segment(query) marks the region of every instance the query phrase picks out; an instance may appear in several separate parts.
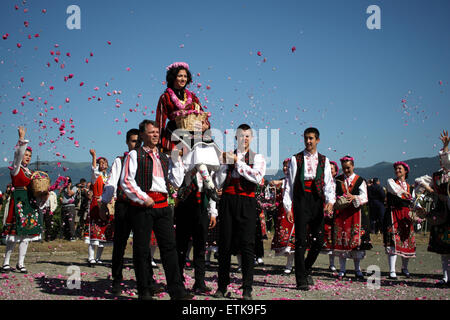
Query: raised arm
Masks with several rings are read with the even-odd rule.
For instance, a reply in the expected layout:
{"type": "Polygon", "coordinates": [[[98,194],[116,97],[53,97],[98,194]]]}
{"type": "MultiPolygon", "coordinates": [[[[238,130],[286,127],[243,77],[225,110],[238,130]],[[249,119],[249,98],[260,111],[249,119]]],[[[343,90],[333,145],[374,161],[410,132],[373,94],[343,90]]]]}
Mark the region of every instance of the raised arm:
{"type": "Polygon", "coordinates": [[[14,158],[13,164],[12,175],[15,176],[19,173],[21,164],[29,141],[25,140],[26,128],[22,126],[21,125],[18,129],[18,131],[19,139],[15,149],[14,158]]]}

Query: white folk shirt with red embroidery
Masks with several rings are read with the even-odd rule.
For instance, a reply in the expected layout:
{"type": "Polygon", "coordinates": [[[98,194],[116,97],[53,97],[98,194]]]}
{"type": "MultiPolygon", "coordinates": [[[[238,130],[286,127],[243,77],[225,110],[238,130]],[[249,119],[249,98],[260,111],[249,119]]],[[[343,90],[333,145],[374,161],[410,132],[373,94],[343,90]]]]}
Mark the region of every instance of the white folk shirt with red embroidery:
{"type": "MultiPolygon", "coordinates": [[[[357,197],[352,202],[355,208],[357,208],[362,205],[368,203],[368,198],[367,185],[365,181],[363,181],[359,187],[359,195],[354,196],[357,197]]],[[[353,181],[356,177],[356,173],[353,173],[350,177],[346,177],[345,174],[345,185],[347,190],[349,190],[349,188],[353,182],[353,181]]]]}
{"type": "MultiPolygon", "coordinates": [[[[391,178],[387,180],[387,191],[401,198],[402,198],[402,195],[406,192],[408,192],[407,185],[408,184],[404,181],[399,183],[401,184],[396,183],[394,179],[391,178]]],[[[413,189],[411,188],[413,191],[411,195],[413,199],[415,197],[415,193],[413,189]]]]}
{"type": "MultiPolygon", "coordinates": [[[[288,212],[292,210],[292,205],[294,180],[296,176],[297,172],[297,161],[295,156],[292,156],[289,167],[288,171],[286,187],[283,198],[283,204],[286,211],[288,212]]],[[[325,203],[335,204],[335,187],[331,173],[331,168],[330,163],[327,157],[325,161],[324,176],[324,185],[323,190],[325,198],[325,203]]],[[[305,148],[304,153],[304,180],[313,180],[316,178],[316,174],[318,162],[318,151],[314,154],[309,153],[305,148]]]]}
{"type": "MultiPolygon", "coordinates": [[[[149,197],[137,184],[135,180],[136,173],[138,165],[137,160],[137,154],[136,150],[132,150],[125,159],[123,170],[120,181],[122,189],[130,200],[142,205],[149,197]]],[[[153,163],[153,174],[151,191],[153,192],[168,193],[166,186],[163,170],[158,154],[149,149],[145,151],[151,156],[153,163]]]]}
{"type": "Polygon", "coordinates": [[[31,171],[26,167],[22,166],[22,161],[26,151],[29,141],[30,140],[21,140],[19,139],[15,148],[14,158],[13,165],[11,171],[12,176],[16,176],[19,172],[21,168],[26,172],[31,175],[31,171]]]}
{"type": "MultiPolygon", "coordinates": [[[[258,184],[262,181],[266,171],[266,163],[264,157],[260,154],[256,154],[254,158],[254,163],[252,168],[244,162],[245,153],[237,151],[237,161],[235,164],[235,168],[232,172],[231,177],[234,178],[238,178],[243,177],[247,180],[253,183],[258,184]]],[[[229,165],[225,164],[220,166],[220,169],[215,173],[214,177],[214,182],[218,189],[222,188],[226,179],[228,166],[229,165]]]]}

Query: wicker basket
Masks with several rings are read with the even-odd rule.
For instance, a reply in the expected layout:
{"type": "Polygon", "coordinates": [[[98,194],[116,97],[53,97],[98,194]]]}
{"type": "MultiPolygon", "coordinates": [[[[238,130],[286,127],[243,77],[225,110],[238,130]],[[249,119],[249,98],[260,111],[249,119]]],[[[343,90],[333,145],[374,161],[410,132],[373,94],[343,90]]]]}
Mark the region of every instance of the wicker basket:
{"type": "Polygon", "coordinates": [[[50,183],[50,179],[47,173],[46,173],[42,171],[36,171],[32,174],[31,179],[31,189],[35,197],[38,197],[45,193],[49,192],[50,183]]]}
{"type": "Polygon", "coordinates": [[[178,129],[181,129],[189,131],[195,131],[196,129],[196,123],[200,121],[200,124],[207,119],[208,115],[204,112],[200,110],[200,106],[196,103],[195,108],[195,109],[198,113],[183,114],[176,116],[175,120],[178,129]]]}

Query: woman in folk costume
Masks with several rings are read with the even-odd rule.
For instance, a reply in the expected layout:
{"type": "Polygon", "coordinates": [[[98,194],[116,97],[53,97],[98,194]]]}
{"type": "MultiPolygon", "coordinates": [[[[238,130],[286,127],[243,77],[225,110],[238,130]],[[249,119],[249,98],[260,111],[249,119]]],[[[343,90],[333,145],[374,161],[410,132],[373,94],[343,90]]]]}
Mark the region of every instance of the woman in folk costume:
{"type": "Polygon", "coordinates": [[[393,164],[396,177],[395,179],[390,178],[387,182],[387,208],[384,217],[384,244],[388,258],[389,266],[390,270],[389,279],[397,279],[395,264],[398,255],[402,256],[402,273],[405,277],[410,278],[410,274],[408,270],[408,265],[409,259],[415,257],[416,247],[414,227],[414,222],[410,216],[410,206],[414,196],[413,188],[406,182],[410,169],[406,163],[400,161],[393,164]]]}
{"type": "Polygon", "coordinates": [[[360,262],[365,256],[365,250],[369,250],[373,247],[370,242],[370,221],[367,208],[368,198],[366,181],[363,178],[354,173],[354,157],[346,156],[340,159],[344,175],[336,177],[336,199],[334,221],[334,237],[333,242],[335,255],[339,257],[340,265],[340,269],[338,274],[339,280],[346,276],[346,258],[352,258],[354,262],[356,279],[363,282],[365,279],[360,267],[360,262]],[[341,207],[338,203],[344,203],[341,207]]]}
{"type": "Polygon", "coordinates": [[[448,133],[444,131],[441,135],[441,140],[443,143],[443,149],[439,151],[440,163],[441,169],[433,174],[433,178],[432,187],[434,192],[438,195],[437,200],[436,209],[442,216],[441,221],[434,223],[431,228],[428,249],[428,251],[437,253],[441,255],[443,275],[442,279],[436,284],[439,286],[449,286],[449,276],[448,274],[450,262],[450,190],[449,186],[450,174],[450,154],[448,147],[450,140],[448,133]]]}
{"type": "Polygon", "coordinates": [[[2,269],[2,272],[8,272],[12,270],[10,266],[10,258],[16,244],[19,243],[19,255],[16,269],[22,273],[28,273],[24,265],[24,261],[28,246],[30,241],[38,241],[41,239],[42,227],[42,216],[36,205],[47,199],[48,195],[42,199],[34,199],[29,189],[32,181],[32,172],[28,167],[31,160],[32,150],[28,145],[29,141],[25,140],[26,128],[20,126],[18,130],[19,139],[15,149],[13,165],[11,168],[12,192],[10,199],[8,212],[3,227],[3,235],[6,235],[6,251],[2,269]]]}
{"type": "Polygon", "coordinates": [[[92,174],[91,181],[92,199],[91,199],[89,215],[87,220],[88,226],[87,231],[85,234],[85,243],[89,244],[88,251],[88,262],[89,266],[93,266],[96,264],[102,264],[101,257],[105,245],[111,245],[113,240],[113,214],[105,212],[104,208],[101,208],[101,196],[103,192],[103,188],[108,179],[107,168],[108,170],[108,162],[106,158],[102,157],[96,158],[96,153],[94,149],[90,149],[90,153],[92,157],[92,174]],[[97,247],[97,252],[94,259],[95,247],[97,247]]]}
{"type": "Polygon", "coordinates": [[[283,161],[283,171],[286,177],[281,180],[275,181],[271,181],[271,184],[277,186],[276,201],[278,205],[277,219],[275,227],[275,232],[271,246],[271,250],[274,250],[276,256],[284,255],[287,259],[286,265],[283,273],[287,275],[291,274],[294,260],[295,248],[295,232],[294,223],[289,222],[286,217],[285,210],[283,204],[283,199],[286,182],[286,178],[289,173],[288,169],[291,158],[288,158],[283,161]]]}
{"type": "MultiPolygon", "coordinates": [[[[324,246],[321,253],[329,255],[329,270],[333,272],[337,270],[335,266],[335,256],[333,250],[333,241],[334,223],[334,219],[332,215],[326,215],[324,219],[324,246]]],[[[335,179],[339,172],[339,168],[336,162],[330,160],[331,172],[332,175],[334,184],[335,184],[335,179]]]]}
{"type": "Polygon", "coordinates": [[[167,67],[167,72],[166,76],[167,88],[164,93],[160,96],[156,112],[156,122],[159,128],[160,134],[160,143],[165,153],[170,153],[175,149],[183,148],[183,161],[188,167],[185,184],[180,189],[177,197],[181,200],[186,199],[191,191],[189,187],[196,172],[200,173],[204,181],[207,193],[209,197],[216,201],[219,200],[210,172],[219,170],[220,164],[219,158],[221,153],[216,146],[210,136],[210,123],[208,119],[211,113],[206,113],[201,105],[199,100],[195,94],[186,88],[192,81],[192,76],[187,63],[183,62],[175,62],[167,67]],[[177,126],[176,118],[195,114],[203,116],[201,123],[198,121],[195,131],[189,131],[177,126]],[[201,138],[194,132],[201,133],[201,138]],[[198,142],[203,142],[200,144],[195,144],[198,142]]]}

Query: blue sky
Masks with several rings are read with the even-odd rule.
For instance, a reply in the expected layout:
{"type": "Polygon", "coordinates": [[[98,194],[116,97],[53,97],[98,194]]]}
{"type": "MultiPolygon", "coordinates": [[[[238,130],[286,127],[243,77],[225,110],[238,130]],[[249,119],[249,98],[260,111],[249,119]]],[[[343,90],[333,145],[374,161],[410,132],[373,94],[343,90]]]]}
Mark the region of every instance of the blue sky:
{"type": "Polygon", "coordinates": [[[435,156],[440,148],[439,133],[448,128],[449,110],[450,40],[449,1],[428,1],[214,1],[30,1],[0,1],[0,35],[10,34],[6,40],[0,39],[0,166],[7,166],[13,157],[13,148],[17,139],[17,126],[26,124],[34,155],[43,160],[90,161],[89,148],[95,148],[99,154],[111,160],[125,150],[125,133],[145,118],[153,119],[158,99],[164,90],[165,67],[175,61],[187,61],[194,75],[194,83],[191,88],[212,113],[211,124],[222,131],[235,128],[244,121],[256,129],[280,129],[279,161],[303,149],[302,133],[305,128],[315,125],[321,132],[319,151],[336,161],[345,154],[354,155],[357,167],[367,167],[379,162],[435,156]],[[74,4],[81,8],[81,30],[70,30],[66,27],[67,7],[74,4]],[[381,30],[368,30],[366,8],[373,3],[381,8],[381,30]],[[66,122],[66,134],[60,137],[59,126],[52,119],[66,122]],[[50,53],[60,50],[58,64],[50,53]],[[71,73],[73,78],[63,81],[71,73]]]}

